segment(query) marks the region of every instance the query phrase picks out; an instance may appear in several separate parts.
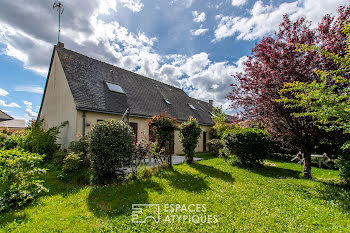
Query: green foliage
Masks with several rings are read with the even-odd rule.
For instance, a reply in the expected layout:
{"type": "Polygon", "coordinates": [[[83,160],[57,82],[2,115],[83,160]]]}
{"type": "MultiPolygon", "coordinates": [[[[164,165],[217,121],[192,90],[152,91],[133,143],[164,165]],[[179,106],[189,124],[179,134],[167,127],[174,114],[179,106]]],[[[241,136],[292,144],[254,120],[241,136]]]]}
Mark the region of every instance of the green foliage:
{"type": "Polygon", "coordinates": [[[81,153],[81,156],[84,162],[88,162],[89,143],[89,141],[88,137],[84,136],[86,137],[82,136],[84,137],[79,138],[79,140],[71,142],[68,148],[69,150],[75,153],[81,153]]]}
{"type": "Polygon", "coordinates": [[[67,154],[64,150],[57,150],[53,155],[51,160],[53,161],[55,165],[63,165],[63,161],[67,154]]]}
{"type": "Polygon", "coordinates": [[[210,140],[211,139],[220,139],[220,136],[219,136],[215,127],[211,127],[209,130],[208,135],[210,140]]]}
{"type": "Polygon", "coordinates": [[[0,131],[0,149],[4,144],[4,142],[8,135],[4,133],[1,133],[0,131]]]}
{"type": "Polygon", "coordinates": [[[14,134],[6,137],[6,138],[3,142],[3,144],[4,148],[8,150],[11,149],[15,148],[19,146],[20,147],[23,141],[23,137],[25,137],[25,136],[19,133],[20,134],[14,134]]]}
{"type": "Polygon", "coordinates": [[[28,134],[23,142],[23,149],[35,153],[46,155],[46,159],[51,159],[53,154],[60,148],[60,145],[56,143],[61,128],[65,127],[68,123],[68,121],[64,122],[59,126],[52,127],[45,131],[43,127],[44,119],[34,122],[29,126],[29,130],[28,134]]]}
{"type": "Polygon", "coordinates": [[[132,160],[134,149],[134,140],[135,136],[131,127],[127,124],[121,121],[113,120],[108,120],[101,122],[97,123],[92,130],[90,136],[90,150],[91,156],[92,168],[95,174],[97,181],[98,182],[102,181],[102,178],[111,178],[115,177],[117,170],[125,166],[129,166],[132,160]]]}
{"type": "Polygon", "coordinates": [[[349,185],[350,183],[350,140],[349,142],[345,143],[342,148],[343,152],[341,156],[336,161],[336,165],[339,169],[340,173],[339,174],[342,182],[349,185]]]}
{"type": "Polygon", "coordinates": [[[37,154],[23,151],[25,150],[16,149],[6,150],[0,150],[0,212],[17,207],[22,206],[31,200],[35,198],[36,195],[42,191],[47,191],[47,189],[42,185],[43,181],[39,180],[39,175],[45,173],[46,169],[39,168],[39,163],[42,161],[43,157],[37,154]]]}
{"type": "Polygon", "coordinates": [[[216,124],[218,125],[225,124],[225,123],[227,119],[227,117],[222,108],[222,106],[218,106],[220,107],[214,107],[212,111],[212,119],[215,123],[216,124]]]}
{"type": "Polygon", "coordinates": [[[82,155],[82,153],[78,154],[76,154],[73,152],[66,155],[66,156],[63,160],[63,165],[62,169],[63,173],[67,174],[70,173],[74,172],[79,170],[82,166],[83,161],[81,157],[82,155]]]}
{"type": "Polygon", "coordinates": [[[180,129],[180,140],[182,144],[183,150],[185,152],[186,158],[186,162],[188,163],[192,163],[193,161],[193,156],[196,148],[198,144],[198,141],[202,131],[196,119],[191,116],[190,116],[188,121],[181,124],[180,129]]]}
{"type": "Polygon", "coordinates": [[[263,163],[263,161],[267,156],[269,152],[269,142],[265,131],[260,129],[252,128],[237,128],[237,129],[226,131],[223,136],[222,139],[224,147],[224,153],[227,157],[227,153],[233,155],[237,163],[249,166],[253,166],[258,165],[263,163]]]}
{"type": "Polygon", "coordinates": [[[215,156],[219,156],[220,152],[220,149],[224,148],[223,147],[223,145],[221,139],[212,139],[207,142],[207,143],[209,151],[210,152],[215,156]]]}

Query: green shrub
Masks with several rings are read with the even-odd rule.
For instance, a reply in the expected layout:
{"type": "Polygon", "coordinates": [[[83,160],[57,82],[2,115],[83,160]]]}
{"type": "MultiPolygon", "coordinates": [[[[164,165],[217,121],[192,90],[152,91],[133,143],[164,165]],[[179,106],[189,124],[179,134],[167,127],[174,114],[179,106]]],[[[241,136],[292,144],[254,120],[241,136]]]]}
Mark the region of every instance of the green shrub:
{"type": "Polygon", "coordinates": [[[11,149],[18,147],[22,147],[23,141],[24,139],[25,141],[25,135],[21,133],[17,133],[19,134],[14,134],[6,137],[6,138],[3,142],[3,147],[8,150],[11,149]]]}
{"type": "Polygon", "coordinates": [[[336,161],[336,166],[339,168],[341,181],[344,183],[349,185],[350,183],[350,142],[346,142],[342,147],[343,152],[341,156],[336,161]]]}
{"type": "Polygon", "coordinates": [[[53,161],[55,165],[63,165],[63,161],[67,154],[64,150],[58,150],[53,154],[52,158],[52,162],[53,161]]]}
{"type": "Polygon", "coordinates": [[[28,128],[29,132],[26,138],[23,142],[23,149],[35,153],[41,154],[45,154],[47,159],[51,159],[53,155],[61,146],[56,142],[61,128],[65,127],[68,123],[67,121],[62,123],[58,126],[47,129],[49,130],[44,130],[43,125],[44,121],[43,119],[36,122],[32,122],[32,123],[28,128]]]}
{"type": "Polygon", "coordinates": [[[250,128],[237,128],[237,129],[226,131],[223,135],[222,139],[225,150],[224,151],[233,155],[237,162],[244,165],[251,166],[262,164],[264,159],[266,158],[269,152],[269,142],[265,131],[260,129],[250,128]]]}
{"type": "Polygon", "coordinates": [[[39,168],[39,163],[42,161],[43,157],[37,154],[28,152],[17,148],[9,150],[0,149],[0,212],[17,207],[22,206],[30,200],[32,200],[36,195],[42,191],[48,191],[42,184],[43,181],[39,180],[39,175],[45,173],[47,170],[39,168]]]}
{"type": "Polygon", "coordinates": [[[78,154],[76,154],[73,152],[66,155],[66,156],[63,160],[63,165],[62,169],[63,173],[67,174],[70,173],[75,172],[73,171],[78,171],[82,166],[83,161],[81,157],[82,155],[82,153],[78,154]]]}
{"type": "Polygon", "coordinates": [[[220,139],[212,139],[207,142],[209,152],[210,152],[215,156],[219,156],[220,150],[221,149],[223,148],[223,145],[220,139]]]}
{"type": "Polygon", "coordinates": [[[90,148],[92,167],[95,176],[97,176],[93,179],[97,182],[102,181],[101,178],[111,178],[115,177],[116,172],[121,168],[125,166],[129,166],[132,160],[134,148],[134,140],[135,136],[131,127],[127,124],[121,121],[113,120],[108,120],[101,122],[97,123],[92,130],[90,136],[90,148]]]}
{"type": "Polygon", "coordinates": [[[4,133],[1,133],[0,131],[0,149],[4,144],[4,142],[8,135],[4,133]]]}
{"type": "Polygon", "coordinates": [[[212,127],[213,128],[210,128],[208,133],[209,137],[209,139],[220,139],[220,136],[219,136],[217,131],[216,128],[212,127]]]}
{"type": "Polygon", "coordinates": [[[89,143],[88,137],[84,137],[84,136],[79,139],[79,140],[71,142],[68,148],[71,152],[77,153],[81,153],[81,158],[82,158],[84,162],[88,162],[89,143]]]}
{"type": "Polygon", "coordinates": [[[197,147],[199,138],[201,134],[202,131],[198,124],[197,120],[191,116],[190,116],[188,121],[181,124],[180,129],[180,140],[182,144],[183,150],[185,152],[186,160],[187,163],[192,163],[193,161],[193,156],[195,152],[195,148],[197,147]]]}

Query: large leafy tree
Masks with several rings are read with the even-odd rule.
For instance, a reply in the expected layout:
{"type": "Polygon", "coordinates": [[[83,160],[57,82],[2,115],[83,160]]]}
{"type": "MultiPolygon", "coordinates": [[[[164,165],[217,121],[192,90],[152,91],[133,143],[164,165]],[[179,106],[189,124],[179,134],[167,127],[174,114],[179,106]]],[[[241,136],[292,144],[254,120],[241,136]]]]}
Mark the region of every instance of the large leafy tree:
{"type": "Polygon", "coordinates": [[[338,64],[321,56],[315,51],[310,50],[305,52],[297,51],[296,44],[301,44],[310,45],[321,44],[327,51],[339,53],[343,50],[346,45],[346,36],[341,30],[339,23],[350,19],[350,8],[340,7],[338,11],[339,15],[336,21],[332,16],[326,15],[316,29],[312,29],[309,23],[304,18],[300,18],[293,22],[285,15],[277,33],[273,36],[263,38],[252,50],[252,54],[244,64],[244,72],[236,75],[235,77],[238,83],[231,85],[232,89],[227,98],[232,101],[231,107],[236,108],[243,107],[242,118],[262,120],[267,127],[269,132],[274,138],[282,140],[282,145],[303,151],[304,155],[304,167],[303,169],[304,177],[311,178],[311,153],[322,137],[326,135],[325,131],[316,126],[311,117],[307,116],[301,117],[292,116],[291,113],[300,111],[303,109],[291,109],[287,108],[281,103],[274,101],[280,97],[279,91],[284,87],[284,83],[288,83],[296,81],[305,82],[311,82],[318,77],[313,71],[322,67],[339,68],[338,64]]]}
{"type": "MultiPolygon", "coordinates": [[[[320,79],[310,82],[300,82],[296,81],[291,83],[285,83],[285,89],[280,90],[283,96],[279,101],[284,103],[286,107],[293,109],[302,107],[303,111],[291,114],[298,117],[311,116],[315,123],[329,131],[339,130],[346,134],[346,138],[349,140],[350,132],[350,81],[349,77],[350,65],[350,25],[346,24],[343,29],[342,32],[347,34],[347,46],[344,55],[335,53],[329,52],[324,49],[317,46],[299,45],[299,51],[316,51],[316,52],[340,65],[340,68],[335,70],[314,70],[320,79]]],[[[350,141],[348,141],[342,147],[344,151],[339,161],[338,165],[341,171],[342,180],[350,183],[350,141]]]]}

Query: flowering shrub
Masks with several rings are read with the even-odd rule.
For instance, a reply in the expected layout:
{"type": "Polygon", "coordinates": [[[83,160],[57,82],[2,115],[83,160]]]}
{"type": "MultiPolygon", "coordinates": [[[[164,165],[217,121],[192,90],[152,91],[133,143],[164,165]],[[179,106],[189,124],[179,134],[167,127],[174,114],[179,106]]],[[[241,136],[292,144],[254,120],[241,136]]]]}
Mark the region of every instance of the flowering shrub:
{"type": "Polygon", "coordinates": [[[25,150],[16,149],[6,150],[0,150],[0,212],[13,208],[21,206],[33,199],[36,195],[42,191],[49,191],[42,185],[43,181],[39,180],[39,175],[45,173],[46,169],[39,168],[39,164],[44,157],[37,154],[23,151],[25,150]]]}
{"type": "Polygon", "coordinates": [[[89,148],[89,142],[88,137],[84,136],[83,136],[79,138],[80,139],[76,141],[72,141],[69,145],[68,150],[77,154],[81,154],[81,157],[86,164],[90,163],[89,162],[88,156],[89,148]]]}
{"type": "Polygon", "coordinates": [[[155,153],[159,153],[159,152],[164,149],[166,154],[167,154],[168,160],[168,165],[171,165],[171,161],[170,150],[171,149],[167,148],[174,139],[174,131],[177,130],[176,121],[175,119],[171,117],[168,113],[159,113],[161,114],[152,117],[148,122],[148,124],[153,126],[156,136],[156,140],[157,144],[155,153]]]}
{"type": "Polygon", "coordinates": [[[215,156],[219,156],[220,149],[224,148],[223,147],[223,145],[220,139],[213,139],[209,140],[207,144],[208,144],[208,146],[209,152],[210,152],[215,156]]]}
{"type": "Polygon", "coordinates": [[[191,116],[190,117],[188,121],[181,124],[180,129],[180,140],[182,144],[182,146],[186,156],[186,162],[188,163],[192,163],[193,161],[193,154],[194,156],[195,149],[198,144],[198,140],[200,136],[201,132],[201,128],[200,128],[196,119],[191,116]]]}
{"type": "Polygon", "coordinates": [[[90,141],[91,165],[94,172],[95,178],[97,182],[102,181],[101,178],[111,178],[115,177],[117,171],[121,168],[125,166],[129,166],[131,164],[134,150],[134,140],[135,136],[133,131],[131,127],[127,124],[121,121],[113,120],[109,120],[97,123],[92,130],[90,136],[90,141]]]}
{"type": "Polygon", "coordinates": [[[82,157],[82,153],[78,154],[76,154],[73,152],[66,155],[67,156],[63,159],[63,163],[62,172],[66,174],[71,173],[80,169],[82,165],[83,159],[82,161],[81,155],[82,157]]]}

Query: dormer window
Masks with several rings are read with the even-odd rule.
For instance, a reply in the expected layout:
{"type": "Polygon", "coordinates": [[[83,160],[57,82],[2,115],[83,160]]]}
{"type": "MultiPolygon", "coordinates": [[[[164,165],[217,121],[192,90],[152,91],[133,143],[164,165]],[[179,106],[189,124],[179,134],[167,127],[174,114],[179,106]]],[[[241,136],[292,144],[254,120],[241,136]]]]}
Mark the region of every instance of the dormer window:
{"type": "Polygon", "coordinates": [[[188,103],[188,106],[193,110],[197,109],[190,103],[188,103]]]}
{"type": "Polygon", "coordinates": [[[173,104],[167,99],[165,99],[165,102],[169,105],[173,104]]]}
{"type": "Polygon", "coordinates": [[[120,86],[117,84],[112,83],[108,82],[106,82],[106,84],[109,90],[110,91],[122,94],[126,94],[125,93],[121,87],[122,86],[120,86]]]}

